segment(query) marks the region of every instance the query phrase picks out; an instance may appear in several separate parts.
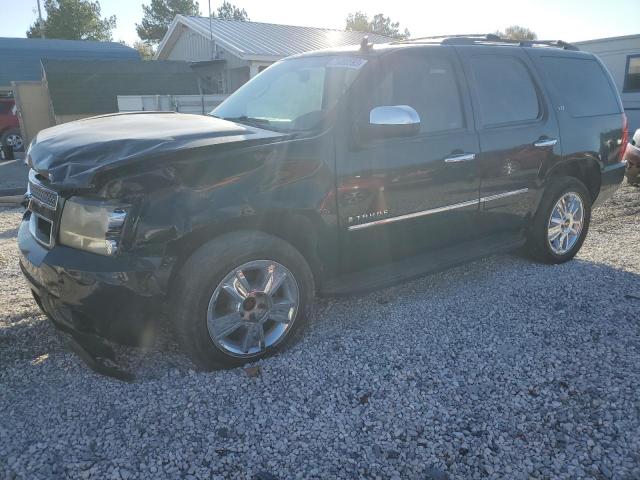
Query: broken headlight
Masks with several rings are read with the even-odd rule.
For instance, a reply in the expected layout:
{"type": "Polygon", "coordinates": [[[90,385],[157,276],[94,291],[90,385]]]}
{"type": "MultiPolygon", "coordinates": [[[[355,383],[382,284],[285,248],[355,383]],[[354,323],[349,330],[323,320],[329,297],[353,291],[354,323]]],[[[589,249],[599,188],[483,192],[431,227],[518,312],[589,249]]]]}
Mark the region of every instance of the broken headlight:
{"type": "Polygon", "coordinates": [[[102,255],[115,255],[119,248],[122,234],[129,209],[129,206],[73,197],[65,202],[59,229],[59,242],[64,245],[102,255]]]}

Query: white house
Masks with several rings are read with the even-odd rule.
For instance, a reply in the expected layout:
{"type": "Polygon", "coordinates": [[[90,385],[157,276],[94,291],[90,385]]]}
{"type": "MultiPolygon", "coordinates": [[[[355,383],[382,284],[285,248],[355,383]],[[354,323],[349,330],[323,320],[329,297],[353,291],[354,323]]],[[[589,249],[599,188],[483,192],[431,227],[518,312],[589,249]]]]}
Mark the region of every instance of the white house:
{"type": "Polygon", "coordinates": [[[629,128],[631,135],[640,125],[640,34],[599,39],[574,43],[579,49],[596,54],[606,66],[612,75],[622,99],[629,122],[629,128]]]}
{"type": "Polygon", "coordinates": [[[210,19],[206,17],[196,17],[177,15],[173,21],[158,48],[155,59],[164,60],[181,60],[190,62],[202,80],[202,90],[206,93],[231,93],[267,66],[285,57],[313,50],[359,44],[364,36],[368,36],[370,43],[385,43],[391,41],[388,37],[362,32],[230,20],[210,19]]]}

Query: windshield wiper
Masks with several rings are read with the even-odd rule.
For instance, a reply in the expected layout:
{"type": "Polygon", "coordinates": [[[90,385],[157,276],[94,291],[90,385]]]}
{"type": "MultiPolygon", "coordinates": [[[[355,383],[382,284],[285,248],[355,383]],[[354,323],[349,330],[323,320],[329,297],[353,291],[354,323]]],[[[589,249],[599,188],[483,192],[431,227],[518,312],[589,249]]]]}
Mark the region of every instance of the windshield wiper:
{"type": "Polygon", "coordinates": [[[251,117],[244,115],[237,117],[223,117],[224,120],[231,121],[239,123],[245,123],[251,125],[258,125],[256,126],[265,125],[271,125],[271,122],[267,119],[251,117]]]}

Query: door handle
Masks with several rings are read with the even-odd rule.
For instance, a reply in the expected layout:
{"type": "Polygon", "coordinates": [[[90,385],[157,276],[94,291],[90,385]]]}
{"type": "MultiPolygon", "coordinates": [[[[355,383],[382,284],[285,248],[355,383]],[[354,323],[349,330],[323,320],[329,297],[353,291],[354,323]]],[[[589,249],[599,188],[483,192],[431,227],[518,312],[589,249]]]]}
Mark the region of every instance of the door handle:
{"type": "Polygon", "coordinates": [[[445,158],[445,163],[455,163],[471,161],[475,159],[475,154],[473,153],[464,153],[462,154],[458,154],[445,158]]]}
{"type": "Polygon", "coordinates": [[[533,143],[534,147],[547,147],[556,145],[558,140],[549,138],[547,139],[540,139],[533,143]]]}

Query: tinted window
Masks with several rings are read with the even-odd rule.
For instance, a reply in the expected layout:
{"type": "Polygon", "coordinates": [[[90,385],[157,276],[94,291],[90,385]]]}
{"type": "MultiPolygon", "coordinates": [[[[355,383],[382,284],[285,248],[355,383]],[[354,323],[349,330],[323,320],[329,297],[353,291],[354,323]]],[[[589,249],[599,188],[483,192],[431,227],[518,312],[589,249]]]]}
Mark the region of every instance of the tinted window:
{"type": "Polygon", "coordinates": [[[288,59],[278,62],[266,69],[249,81],[211,112],[215,116],[279,131],[310,130],[319,127],[366,64],[367,60],[357,56],[337,55],[315,56],[288,59]]]}
{"type": "Polygon", "coordinates": [[[631,56],[627,58],[627,68],[625,81],[624,86],[624,92],[631,92],[640,91],[640,56],[631,56]]]}
{"type": "Polygon", "coordinates": [[[620,109],[616,95],[601,66],[595,60],[561,57],[542,57],[542,63],[553,86],[560,96],[559,101],[573,118],[616,113],[620,113],[620,109]]]}
{"type": "Polygon", "coordinates": [[[479,104],[482,124],[486,126],[533,120],[539,117],[540,110],[536,90],[529,73],[523,63],[515,58],[504,56],[491,56],[487,55],[471,58],[471,67],[475,81],[479,104]]]}
{"type": "Polygon", "coordinates": [[[408,55],[402,55],[389,60],[388,64],[384,65],[385,73],[375,89],[372,106],[391,105],[408,105],[415,109],[421,117],[421,132],[436,132],[462,128],[464,124],[461,104],[455,71],[452,64],[445,58],[408,55]]]}

